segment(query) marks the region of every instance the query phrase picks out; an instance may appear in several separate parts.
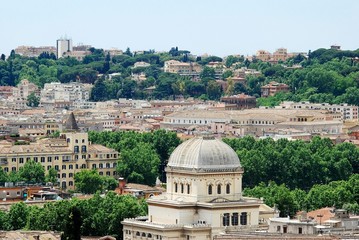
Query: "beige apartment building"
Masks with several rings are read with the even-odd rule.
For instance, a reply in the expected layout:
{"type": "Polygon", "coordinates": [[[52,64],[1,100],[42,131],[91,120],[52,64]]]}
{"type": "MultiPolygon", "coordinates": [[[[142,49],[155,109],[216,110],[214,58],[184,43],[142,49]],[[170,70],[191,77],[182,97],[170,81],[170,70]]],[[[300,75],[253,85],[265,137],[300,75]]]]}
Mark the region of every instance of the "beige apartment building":
{"type": "Polygon", "coordinates": [[[164,72],[175,73],[177,73],[181,75],[189,75],[198,74],[202,71],[202,67],[197,63],[191,63],[193,62],[188,63],[182,62],[175,60],[169,60],[164,63],[164,72]]]}
{"type": "Polygon", "coordinates": [[[42,46],[38,47],[30,46],[19,46],[15,49],[15,53],[23,56],[32,57],[38,57],[41,53],[46,52],[50,54],[51,53],[57,54],[56,53],[56,48],[53,46],[42,46]]]}
{"type": "Polygon", "coordinates": [[[27,145],[18,145],[4,140],[0,142],[0,165],[5,172],[11,172],[18,171],[28,161],[33,160],[42,164],[46,172],[52,167],[58,171],[58,180],[62,188],[74,189],[74,175],[83,169],[97,169],[100,175],[109,176],[116,176],[116,167],[119,155],[117,151],[97,144],[93,144],[89,142],[87,133],[79,132],[74,116],[71,113],[67,123],[66,121],[65,131],[61,134],[60,138],[49,138],[38,140],[27,145]]]}

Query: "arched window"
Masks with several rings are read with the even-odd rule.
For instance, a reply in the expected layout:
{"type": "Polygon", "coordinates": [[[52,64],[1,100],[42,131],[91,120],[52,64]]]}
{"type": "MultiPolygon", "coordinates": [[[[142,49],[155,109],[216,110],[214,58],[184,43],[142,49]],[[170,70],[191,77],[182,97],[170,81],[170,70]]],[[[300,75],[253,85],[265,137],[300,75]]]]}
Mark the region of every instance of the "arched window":
{"type": "Polygon", "coordinates": [[[211,195],[212,195],[212,185],[211,183],[208,187],[208,194],[211,195]]]}
{"type": "Polygon", "coordinates": [[[175,188],[175,192],[178,192],[178,183],[176,183],[174,184],[175,188]]]}
{"type": "Polygon", "coordinates": [[[226,194],[230,194],[230,184],[226,184],[226,194]]]}
{"type": "Polygon", "coordinates": [[[184,185],[185,184],[181,183],[181,193],[184,193],[184,185]]]}
{"type": "Polygon", "coordinates": [[[69,181],[69,186],[73,186],[73,181],[69,181]]]}
{"type": "Polygon", "coordinates": [[[190,194],[190,185],[188,183],[187,188],[187,194],[190,194]]]}
{"type": "Polygon", "coordinates": [[[221,184],[218,184],[217,187],[217,194],[221,194],[221,184]]]}

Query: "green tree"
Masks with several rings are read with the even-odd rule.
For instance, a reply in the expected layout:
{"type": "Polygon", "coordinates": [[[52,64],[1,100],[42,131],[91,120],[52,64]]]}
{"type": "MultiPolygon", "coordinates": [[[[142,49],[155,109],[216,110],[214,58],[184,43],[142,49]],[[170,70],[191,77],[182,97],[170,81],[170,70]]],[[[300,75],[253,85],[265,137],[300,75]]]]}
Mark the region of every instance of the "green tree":
{"type": "Polygon", "coordinates": [[[0,167],[0,186],[5,182],[8,180],[8,176],[7,175],[4,171],[2,167],[0,167]]]}
{"type": "Polygon", "coordinates": [[[36,163],[35,161],[31,160],[25,163],[23,167],[20,167],[19,172],[19,176],[27,182],[34,183],[43,183],[45,179],[45,171],[41,163],[36,163]]]}
{"type": "Polygon", "coordinates": [[[103,179],[104,185],[104,189],[107,190],[115,190],[118,186],[118,182],[115,178],[111,177],[104,176],[103,179]]]}
{"type": "Polygon", "coordinates": [[[150,144],[146,143],[139,143],[132,149],[125,149],[121,151],[120,159],[117,166],[117,171],[122,177],[126,178],[128,182],[138,183],[150,185],[154,185],[157,177],[159,176],[160,160],[157,154],[150,144]]]}
{"type": "Polygon", "coordinates": [[[102,190],[103,186],[103,179],[95,169],[91,170],[83,170],[75,174],[75,178],[74,176],[76,190],[86,194],[92,194],[102,190]]]}
{"type": "Polygon", "coordinates": [[[27,105],[31,107],[38,107],[38,106],[40,102],[40,98],[37,96],[36,96],[34,92],[30,94],[29,94],[27,98],[27,105]]]}
{"type": "Polygon", "coordinates": [[[222,94],[222,89],[220,85],[215,81],[209,81],[206,89],[207,95],[210,100],[219,100],[222,94]]]}
{"type": "Polygon", "coordinates": [[[22,202],[20,202],[12,205],[8,214],[8,223],[10,227],[11,230],[14,230],[23,229],[26,225],[28,213],[28,210],[26,204],[22,202]]]}
{"type": "Polygon", "coordinates": [[[200,75],[200,78],[203,79],[207,78],[211,79],[215,79],[215,69],[210,67],[206,67],[208,66],[204,67],[200,75]]]}
{"type": "Polygon", "coordinates": [[[131,57],[133,56],[133,55],[129,47],[127,47],[126,51],[123,53],[131,57]]]}
{"type": "Polygon", "coordinates": [[[91,91],[91,100],[96,101],[102,101],[107,100],[107,91],[106,86],[103,79],[101,78],[99,78],[95,83],[95,84],[92,90],[91,91]]]}
{"type": "Polygon", "coordinates": [[[48,171],[48,172],[45,177],[45,181],[48,182],[50,182],[54,184],[57,184],[58,180],[57,176],[58,172],[55,168],[51,167],[48,171]]]}
{"type": "Polygon", "coordinates": [[[80,226],[81,226],[83,222],[80,210],[79,209],[77,206],[73,206],[69,209],[68,216],[65,226],[64,232],[61,236],[61,240],[81,240],[81,230],[80,226]]]}

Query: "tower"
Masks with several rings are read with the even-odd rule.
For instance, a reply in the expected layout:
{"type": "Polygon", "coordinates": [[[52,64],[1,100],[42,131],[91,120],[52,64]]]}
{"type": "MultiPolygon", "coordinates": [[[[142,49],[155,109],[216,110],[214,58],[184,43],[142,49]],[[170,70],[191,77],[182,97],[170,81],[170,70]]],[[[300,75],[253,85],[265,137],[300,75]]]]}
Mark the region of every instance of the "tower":
{"type": "Polygon", "coordinates": [[[64,53],[68,52],[72,52],[73,51],[72,40],[73,39],[62,38],[57,40],[56,49],[57,47],[57,58],[59,58],[63,57],[64,53]]]}

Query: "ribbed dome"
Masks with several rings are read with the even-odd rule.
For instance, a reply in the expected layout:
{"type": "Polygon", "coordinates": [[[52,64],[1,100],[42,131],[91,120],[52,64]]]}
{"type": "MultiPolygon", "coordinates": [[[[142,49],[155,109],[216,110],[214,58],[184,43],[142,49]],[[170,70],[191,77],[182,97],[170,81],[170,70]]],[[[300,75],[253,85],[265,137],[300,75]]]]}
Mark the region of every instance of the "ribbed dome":
{"type": "Polygon", "coordinates": [[[232,148],[222,141],[218,139],[211,137],[197,137],[186,141],[177,147],[173,152],[170,157],[167,165],[169,169],[176,169],[196,171],[213,172],[233,171],[241,168],[240,162],[238,157],[236,153],[232,148]]]}

